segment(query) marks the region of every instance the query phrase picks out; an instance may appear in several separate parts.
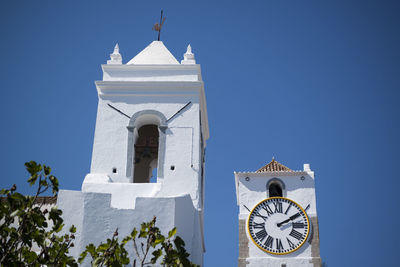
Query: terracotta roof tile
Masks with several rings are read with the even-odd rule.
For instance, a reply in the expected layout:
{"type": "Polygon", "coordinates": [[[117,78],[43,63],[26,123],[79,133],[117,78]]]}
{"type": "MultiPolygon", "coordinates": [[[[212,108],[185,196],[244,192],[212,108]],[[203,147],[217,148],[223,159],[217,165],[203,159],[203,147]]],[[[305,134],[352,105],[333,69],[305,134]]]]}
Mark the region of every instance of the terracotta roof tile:
{"type": "Polygon", "coordinates": [[[273,158],[271,162],[259,169],[255,172],[266,172],[283,171],[287,171],[291,172],[294,171],[278,162],[273,158]]]}

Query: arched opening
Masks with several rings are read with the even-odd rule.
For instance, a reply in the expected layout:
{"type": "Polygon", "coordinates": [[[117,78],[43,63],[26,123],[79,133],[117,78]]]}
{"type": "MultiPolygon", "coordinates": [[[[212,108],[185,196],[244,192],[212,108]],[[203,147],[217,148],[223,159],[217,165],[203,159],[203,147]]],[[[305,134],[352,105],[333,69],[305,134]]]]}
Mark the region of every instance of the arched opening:
{"type": "Polygon", "coordinates": [[[279,183],[273,182],[274,183],[270,183],[268,190],[269,190],[269,197],[283,197],[283,192],[282,188],[279,183]]]}
{"type": "Polygon", "coordinates": [[[133,183],[143,183],[156,182],[156,178],[150,179],[154,174],[153,170],[157,168],[158,157],[159,139],[159,135],[158,126],[151,124],[141,126],[138,131],[138,136],[136,140],[135,147],[134,164],[134,170],[133,183]]]}
{"type": "Polygon", "coordinates": [[[280,179],[275,177],[275,178],[270,179],[266,185],[267,195],[267,197],[285,197],[286,195],[284,182],[280,179]]]}

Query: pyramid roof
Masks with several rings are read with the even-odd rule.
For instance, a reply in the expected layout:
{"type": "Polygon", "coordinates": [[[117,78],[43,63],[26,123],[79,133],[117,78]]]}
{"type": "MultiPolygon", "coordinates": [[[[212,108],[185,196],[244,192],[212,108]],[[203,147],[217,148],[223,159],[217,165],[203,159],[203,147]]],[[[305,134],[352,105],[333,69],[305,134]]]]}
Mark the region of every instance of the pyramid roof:
{"type": "Polygon", "coordinates": [[[128,65],[133,64],[143,64],[141,65],[147,64],[149,65],[156,64],[160,65],[165,64],[179,64],[179,63],[176,59],[171,53],[165,46],[162,41],[154,41],[150,44],[143,50],[133,58],[127,63],[128,65]]]}
{"type": "Polygon", "coordinates": [[[257,172],[266,172],[283,171],[290,171],[290,172],[294,171],[289,168],[278,162],[273,158],[272,161],[267,164],[261,168],[256,171],[257,172]]]}

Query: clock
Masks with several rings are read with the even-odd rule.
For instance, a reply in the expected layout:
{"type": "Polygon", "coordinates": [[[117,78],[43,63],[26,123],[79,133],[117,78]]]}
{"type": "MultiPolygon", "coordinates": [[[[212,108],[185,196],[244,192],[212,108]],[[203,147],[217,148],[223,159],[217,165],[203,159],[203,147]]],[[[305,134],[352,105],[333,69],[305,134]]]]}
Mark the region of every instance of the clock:
{"type": "Polygon", "coordinates": [[[262,250],[271,254],[280,255],[288,254],[297,250],[306,242],[310,231],[310,225],[308,217],[304,209],[298,204],[292,200],[282,197],[271,197],[260,202],[251,210],[248,220],[248,232],[253,242],[262,250]]]}

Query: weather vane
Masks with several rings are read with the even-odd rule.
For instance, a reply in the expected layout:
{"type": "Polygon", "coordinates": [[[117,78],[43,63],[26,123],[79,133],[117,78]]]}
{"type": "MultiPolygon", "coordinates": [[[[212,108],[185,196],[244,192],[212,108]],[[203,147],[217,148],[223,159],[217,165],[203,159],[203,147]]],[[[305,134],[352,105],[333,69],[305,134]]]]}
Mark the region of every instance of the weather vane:
{"type": "Polygon", "coordinates": [[[161,10],[160,24],[159,22],[159,24],[157,23],[154,25],[152,29],[155,31],[158,31],[158,41],[160,41],[160,38],[161,30],[166,18],[164,17],[163,19],[163,10],[161,10]]]}

